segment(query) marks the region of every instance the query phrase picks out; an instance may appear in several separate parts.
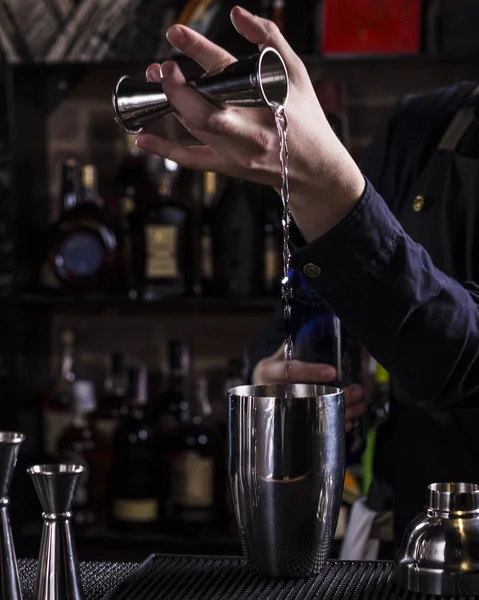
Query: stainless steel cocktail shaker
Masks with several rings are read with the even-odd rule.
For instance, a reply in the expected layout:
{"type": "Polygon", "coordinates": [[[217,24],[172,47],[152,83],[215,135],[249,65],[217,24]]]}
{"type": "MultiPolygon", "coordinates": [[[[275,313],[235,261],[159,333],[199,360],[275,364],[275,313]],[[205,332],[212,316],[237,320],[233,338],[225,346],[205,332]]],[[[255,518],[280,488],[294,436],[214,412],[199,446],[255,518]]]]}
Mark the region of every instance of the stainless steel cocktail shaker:
{"type": "Polygon", "coordinates": [[[430,594],[440,596],[479,597],[479,484],[446,482],[428,485],[429,499],[424,511],[413,520],[406,531],[396,558],[395,574],[399,585],[419,594],[430,594]]]}
{"type": "Polygon", "coordinates": [[[230,390],[228,396],[228,433],[229,437],[228,464],[230,488],[244,553],[254,568],[261,574],[276,577],[307,577],[319,572],[328,558],[333,540],[341,503],[345,466],[344,403],[343,392],[339,389],[316,385],[293,384],[289,385],[241,386],[230,390]]]}
{"type": "MultiPolygon", "coordinates": [[[[205,77],[200,77],[189,81],[199,92],[212,102],[251,107],[261,107],[268,106],[274,109],[286,105],[289,90],[287,71],[281,55],[273,48],[267,47],[259,54],[236,62],[228,66],[220,73],[205,77]]],[[[134,134],[140,133],[145,125],[160,119],[173,111],[160,83],[154,83],[137,80],[124,76],[118,80],[112,95],[112,101],[116,120],[127,133],[134,134]]]]}

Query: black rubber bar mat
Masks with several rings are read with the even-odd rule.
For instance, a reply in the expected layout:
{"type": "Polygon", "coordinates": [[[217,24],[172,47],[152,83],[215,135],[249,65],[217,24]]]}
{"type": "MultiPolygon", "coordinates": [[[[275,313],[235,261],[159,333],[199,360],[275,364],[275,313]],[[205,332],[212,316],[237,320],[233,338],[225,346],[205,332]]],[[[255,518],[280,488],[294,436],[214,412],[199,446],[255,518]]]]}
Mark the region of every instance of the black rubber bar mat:
{"type": "Polygon", "coordinates": [[[392,568],[394,564],[387,562],[362,562],[332,561],[328,563],[321,575],[309,579],[282,581],[261,577],[252,572],[243,559],[152,555],[135,571],[128,575],[104,600],[290,600],[427,600],[431,598],[446,600],[446,597],[429,596],[405,592],[397,588],[394,582],[392,568]]]}
{"type": "MultiPolygon", "coordinates": [[[[79,564],[84,593],[85,600],[101,600],[124,579],[138,569],[138,563],[95,562],[83,562],[79,564]]],[[[37,560],[27,559],[19,559],[18,564],[19,575],[22,587],[23,600],[37,600],[34,592],[37,564],[37,560]]],[[[0,600],[10,600],[6,598],[0,600]]]]}

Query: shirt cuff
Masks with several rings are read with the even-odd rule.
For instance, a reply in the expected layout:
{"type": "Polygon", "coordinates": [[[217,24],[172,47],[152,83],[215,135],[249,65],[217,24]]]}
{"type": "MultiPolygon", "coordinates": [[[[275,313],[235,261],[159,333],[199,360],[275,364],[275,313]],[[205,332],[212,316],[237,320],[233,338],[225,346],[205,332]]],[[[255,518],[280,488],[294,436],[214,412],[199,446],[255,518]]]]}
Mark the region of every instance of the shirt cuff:
{"type": "Polygon", "coordinates": [[[296,248],[291,261],[292,267],[302,273],[313,288],[321,295],[340,289],[344,292],[346,288],[353,290],[359,280],[364,281],[364,275],[378,277],[389,265],[392,251],[396,247],[398,239],[404,237],[404,232],[382,198],[375,190],[370,182],[366,179],[366,186],[362,197],[353,210],[336,226],[318,239],[301,247],[297,235],[293,241],[296,248]]]}

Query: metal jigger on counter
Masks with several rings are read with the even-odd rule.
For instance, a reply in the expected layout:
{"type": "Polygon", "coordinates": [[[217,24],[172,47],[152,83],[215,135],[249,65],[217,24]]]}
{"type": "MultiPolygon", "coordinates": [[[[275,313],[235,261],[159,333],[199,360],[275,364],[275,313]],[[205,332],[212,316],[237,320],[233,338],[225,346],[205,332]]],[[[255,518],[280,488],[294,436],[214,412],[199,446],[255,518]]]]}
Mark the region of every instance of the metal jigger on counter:
{"type": "Polygon", "coordinates": [[[231,493],[243,551],[253,568],[262,575],[280,578],[303,578],[319,573],[329,556],[340,511],[345,469],[344,396],[341,389],[310,384],[239,386],[228,391],[228,472],[231,493]]]}
{"type": "Polygon", "coordinates": [[[12,432],[0,432],[0,512],[1,516],[0,533],[0,598],[7,600],[22,600],[22,596],[12,535],[10,524],[8,508],[9,501],[8,494],[18,455],[20,445],[25,439],[24,434],[12,432]]]}
{"type": "Polygon", "coordinates": [[[463,597],[479,596],[479,485],[467,483],[452,483],[435,483],[428,486],[429,500],[425,510],[413,520],[406,531],[400,548],[396,556],[396,564],[395,573],[398,585],[415,593],[436,595],[442,597],[458,596],[463,597]]]}
{"type": "Polygon", "coordinates": [[[71,464],[32,465],[27,471],[31,477],[42,507],[44,521],[36,580],[36,600],[83,600],[83,594],[76,551],[71,529],[71,506],[80,475],[84,472],[85,466],[71,464]]]}
{"type": "MultiPolygon", "coordinates": [[[[207,99],[216,104],[222,103],[248,107],[269,107],[275,110],[286,105],[289,87],[287,71],[282,57],[275,49],[267,47],[259,54],[236,62],[228,66],[221,72],[216,74],[189,80],[190,84],[207,99]]],[[[144,126],[162,118],[174,110],[163,91],[162,84],[130,79],[128,76],[122,76],[118,81],[112,95],[112,101],[117,123],[129,134],[139,134],[144,126]]]]}

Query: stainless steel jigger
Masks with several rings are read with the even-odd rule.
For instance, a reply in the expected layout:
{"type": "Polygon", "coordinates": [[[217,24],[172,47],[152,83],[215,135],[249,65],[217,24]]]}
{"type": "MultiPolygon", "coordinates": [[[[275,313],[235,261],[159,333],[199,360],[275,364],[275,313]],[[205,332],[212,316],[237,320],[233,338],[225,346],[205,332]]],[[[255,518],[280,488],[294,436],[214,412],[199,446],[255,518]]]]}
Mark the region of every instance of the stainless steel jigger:
{"type": "Polygon", "coordinates": [[[43,510],[43,517],[44,521],[36,580],[36,600],[83,600],[83,594],[76,551],[71,529],[71,506],[79,477],[85,469],[83,466],[70,464],[34,465],[27,470],[31,477],[43,510]]]}
{"type": "MultiPolygon", "coordinates": [[[[287,71],[282,57],[275,49],[267,47],[259,54],[236,62],[228,66],[220,73],[205,77],[194,78],[189,81],[202,95],[215,104],[222,103],[250,107],[261,107],[268,106],[274,110],[286,106],[289,88],[287,71]]],[[[112,100],[116,121],[128,134],[139,134],[144,126],[159,119],[174,111],[164,92],[161,84],[132,79],[123,75],[118,81],[112,95],[112,100]]]]}
{"type": "Polygon", "coordinates": [[[319,572],[329,556],[341,505],[345,466],[344,409],[343,393],[340,389],[318,385],[292,384],[288,385],[242,386],[231,389],[228,395],[228,466],[230,487],[243,551],[253,567],[261,574],[281,578],[307,577],[319,572]]]}
{"type": "Polygon", "coordinates": [[[1,598],[7,600],[22,600],[21,588],[20,584],[8,510],[9,498],[8,499],[9,490],[18,455],[19,447],[25,438],[24,434],[11,432],[0,432],[0,584],[1,598]]]}

